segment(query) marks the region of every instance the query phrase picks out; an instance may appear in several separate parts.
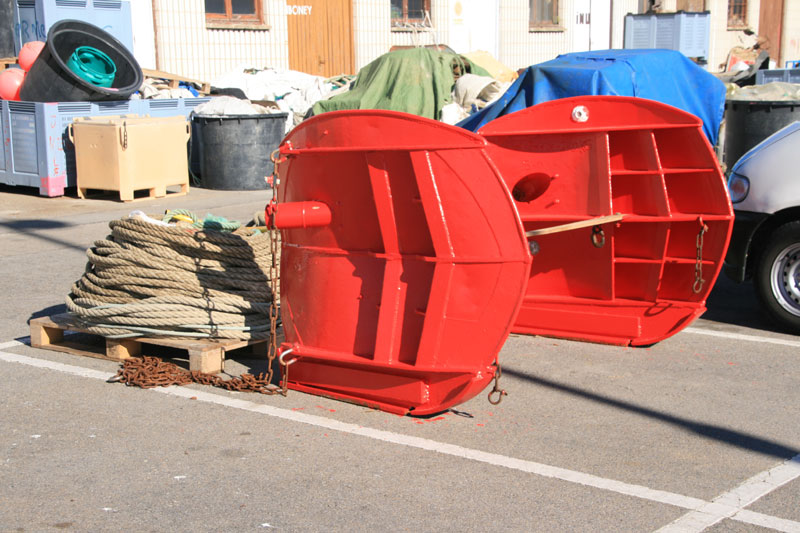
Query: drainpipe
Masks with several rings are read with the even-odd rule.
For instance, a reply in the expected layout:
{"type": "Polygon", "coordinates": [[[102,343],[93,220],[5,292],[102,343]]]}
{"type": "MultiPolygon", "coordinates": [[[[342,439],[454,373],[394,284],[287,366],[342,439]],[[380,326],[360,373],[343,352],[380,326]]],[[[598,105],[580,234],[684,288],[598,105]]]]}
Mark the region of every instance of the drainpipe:
{"type": "Polygon", "coordinates": [[[152,0],[153,31],[154,39],[155,65],[156,70],[161,70],[159,51],[158,27],[157,20],[157,4],[158,0],[152,0]]]}

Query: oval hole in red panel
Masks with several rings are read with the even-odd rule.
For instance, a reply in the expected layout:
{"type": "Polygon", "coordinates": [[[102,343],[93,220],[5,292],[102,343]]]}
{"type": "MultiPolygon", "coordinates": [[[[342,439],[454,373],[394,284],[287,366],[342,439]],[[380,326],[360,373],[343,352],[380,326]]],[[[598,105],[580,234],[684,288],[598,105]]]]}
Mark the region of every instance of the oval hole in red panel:
{"type": "Polygon", "coordinates": [[[542,195],[546,191],[550,184],[552,177],[544,173],[533,173],[523,178],[516,183],[512,190],[512,195],[515,200],[519,202],[529,202],[534,200],[542,195]]]}

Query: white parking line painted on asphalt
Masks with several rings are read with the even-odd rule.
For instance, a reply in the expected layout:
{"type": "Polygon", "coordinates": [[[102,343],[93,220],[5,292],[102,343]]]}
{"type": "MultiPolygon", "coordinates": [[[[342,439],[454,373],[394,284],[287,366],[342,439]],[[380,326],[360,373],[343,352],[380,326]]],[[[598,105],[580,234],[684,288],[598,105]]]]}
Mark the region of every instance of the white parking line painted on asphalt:
{"type": "Polygon", "coordinates": [[[689,333],[717,337],[734,340],[739,340],[788,346],[795,347],[800,347],[800,341],[796,341],[769,337],[743,334],[710,330],[694,327],[687,327],[682,331],[689,333]]]}
{"type": "MultiPolygon", "coordinates": [[[[737,500],[731,506],[731,500],[708,502],[701,499],[600,477],[585,473],[428,439],[361,426],[322,417],[197,390],[173,386],[165,388],[148,389],[153,392],[200,401],[261,414],[317,427],[452,456],[587,486],[645,500],[695,511],[703,510],[704,514],[712,513],[721,517],[789,532],[800,532],[800,523],[750,511],[743,511],[737,500]]],[[[0,351],[0,361],[12,362],[39,368],[53,370],[76,376],[106,381],[116,374],[0,351]]],[[[778,470],[776,475],[783,479],[787,477],[787,471],[778,470]]],[[[746,482],[743,486],[747,486],[762,474],[746,482]]]]}
{"type": "Polygon", "coordinates": [[[0,360],[19,363],[34,367],[59,371],[76,376],[101,380],[106,381],[117,374],[115,373],[103,372],[77,366],[65,364],[53,361],[28,357],[27,356],[0,351],[0,360]]]}
{"type": "Polygon", "coordinates": [[[4,343],[0,343],[0,350],[16,346],[20,346],[24,344],[23,343],[15,340],[13,341],[6,342],[4,343]]]}
{"type": "Polygon", "coordinates": [[[769,470],[755,475],[736,488],[721,495],[702,507],[691,512],[658,530],[658,533],[698,533],[710,527],[726,518],[734,518],[741,521],[783,531],[800,532],[800,523],[780,519],[773,517],[767,521],[765,515],[744,510],[744,508],[773,491],[800,476],[800,453],[794,457],[769,470]],[[749,517],[752,513],[759,516],[749,517]]]}
{"type": "Polygon", "coordinates": [[[746,510],[742,510],[732,518],[738,521],[766,528],[770,528],[779,531],[789,533],[796,533],[800,532],[800,523],[793,521],[746,510]]]}

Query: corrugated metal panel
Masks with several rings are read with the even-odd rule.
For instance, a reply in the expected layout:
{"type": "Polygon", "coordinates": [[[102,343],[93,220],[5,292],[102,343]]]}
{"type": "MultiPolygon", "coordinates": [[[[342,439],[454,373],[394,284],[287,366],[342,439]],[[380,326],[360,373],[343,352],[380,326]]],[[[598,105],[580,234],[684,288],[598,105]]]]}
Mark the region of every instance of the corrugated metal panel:
{"type": "Polygon", "coordinates": [[[572,44],[569,30],[572,23],[574,6],[572,0],[565,0],[559,3],[560,19],[563,25],[563,31],[532,32],[529,28],[530,13],[529,0],[505,0],[501,2],[500,19],[500,51],[498,59],[514,70],[552,59],[562,53],[571,52],[572,44]]]}
{"type": "Polygon", "coordinates": [[[404,31],[391,30],[391,18],[390,3],[385,0],[354,0],[353,4],[356,52],[355,57],[356,71],[388,51],[393,46],[422,46],[430,44],[447,44],[447,19],[449,0],[433,0],[431,6],[431,19],[433,23],[433,28],[421,28],[404,31]]]}
{"type": "Polygon", "coordinates": [[[246,64],[258,67],[288,68],[288,46],[285,0],[264,0],[263,10],[266,24],[271,27],[267,30],[234,30],[206,28],[204,4],[197,0],[157,0],[155,15],[159,66],[161,70],[193,78],[210,81],[238,65],[246,64]]]}
{"type": "MultiPolygon", "coordinates": [[[[285,13],[286,0],[264,0],[265,21],[271,28],[266,31],[214,30],[206,28],[202,2],[198,0],[157,0],[156,20],[160,69],[200,79],[211,80],[241,63],[261,67],[289,68],[289,42],[287,17],[285,13]]],[[[498,60],[515,69],[551,59],[562,53],[573,52],[575,0],[561,0],[559,8],[562,30],[546,32],[529,31],[529,0],[500,0],[499,43],[498,60]]],[[[355,52],[353,73],[396,45],[448,44],[448,20],[456,0],[432,0],[433,29],[415,33],[392,31],[390,5],[387,0],[352,0],[352,16],[355,52]]],[[[711,67],[723,61],[728,50],[740,41],[741,32],[727,32],[725,16],[728,0],[707,0],[707,8],[712,12],[711,67]]],[[[624,14],[638,12],[638,0],[606,0],[611,11],[611,43],[616,48],[622,48],[624,14]]],[[[791,42],[792,31],[799,23],[787,23],[784,46],[788,53],[799,48],[796,42],[791,42]]],[[[748,3],[750,26],[758,27],[758,2],[748,3]]],[[[786,21],[800,18],[791,5],[786,5],[786,21]]],[[[292,0],[297,4],[307,4],[300,0],[292,0]]]]}
{"type": "Polygon", "coordinates": [[[624,16],[629,13],[638,14],[639,4],[639,0],[614,0],[612,5],[611,34],[612,47],[618,49],[624,47],[624,16]]]}

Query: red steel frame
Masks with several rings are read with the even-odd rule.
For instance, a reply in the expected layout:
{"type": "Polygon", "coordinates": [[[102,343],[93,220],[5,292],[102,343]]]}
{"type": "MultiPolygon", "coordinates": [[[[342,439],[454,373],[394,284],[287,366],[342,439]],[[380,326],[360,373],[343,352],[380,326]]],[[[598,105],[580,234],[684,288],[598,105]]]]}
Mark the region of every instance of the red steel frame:
{"type": "Polygon", "coordinates": [[[625,97],[591,96],[558,100],[540,104],[490,122],[478,132],[490,142],[488,150],[513,194],[526,231],[617,213],[624,214],[621,222],[603,227],[607,245],[599,248],[592,245],[591,228],[533,238],[541,250],[534,258],[523,304],[512,331],[622,345],[650,345],[677,333],[705,311],[705,301],[722,267],[733,223],[733,213],[723,175],[698,117],[655,101],[625,97]],[[698,262],[698,237],[704,225],[701,256],[698,262]],[[696,284],[699,266],[704,283],[696,284]]]}
{"type": "Polygon", "coordinates": [[[304,122],[283,141],[277,168],[280,180],[276,224],[282,226],[281,309],[286,340],[281,350],[292,349],[290,388],[352,401],[399,413],[425,414],[439,412],[482,391],[495,374],[494,361],[507,336],[524,293],[531,259],[518,216],[509,192],[486,153],[486,141],[473,133],[416,116],[386,111],[329,112],[304,122]],[[317,202],[318,211],[330,210],[330,222],[315,222],[310,202],[317,202]]]}
{"type": "Polygon", "coordinates": [[[304,122],[289,134],[280,146],[278,204],[269,214],[281,230],[281,309],[286,340],[281,352],[291,351],[290,388],[364,404],[397,413],[432,414],[464,401],[482,391],[496,373],[495,360],[509,331],[619,344],[648,345],[677,333],[705,310],[705,300],[720,270],[732,229],[733,213],[722,174],[697,117],[658,102],[626,97],[589,96],[558,100],[530,108],[490,122],[476,134],[427,119],[390,111],[348,111],[327,113],[304,122]],[[587,220],[588,227],[528,238],[524,233],[587,220]],[[619,213],[621,221],[592,224],[594,219],[619,213]]]}

